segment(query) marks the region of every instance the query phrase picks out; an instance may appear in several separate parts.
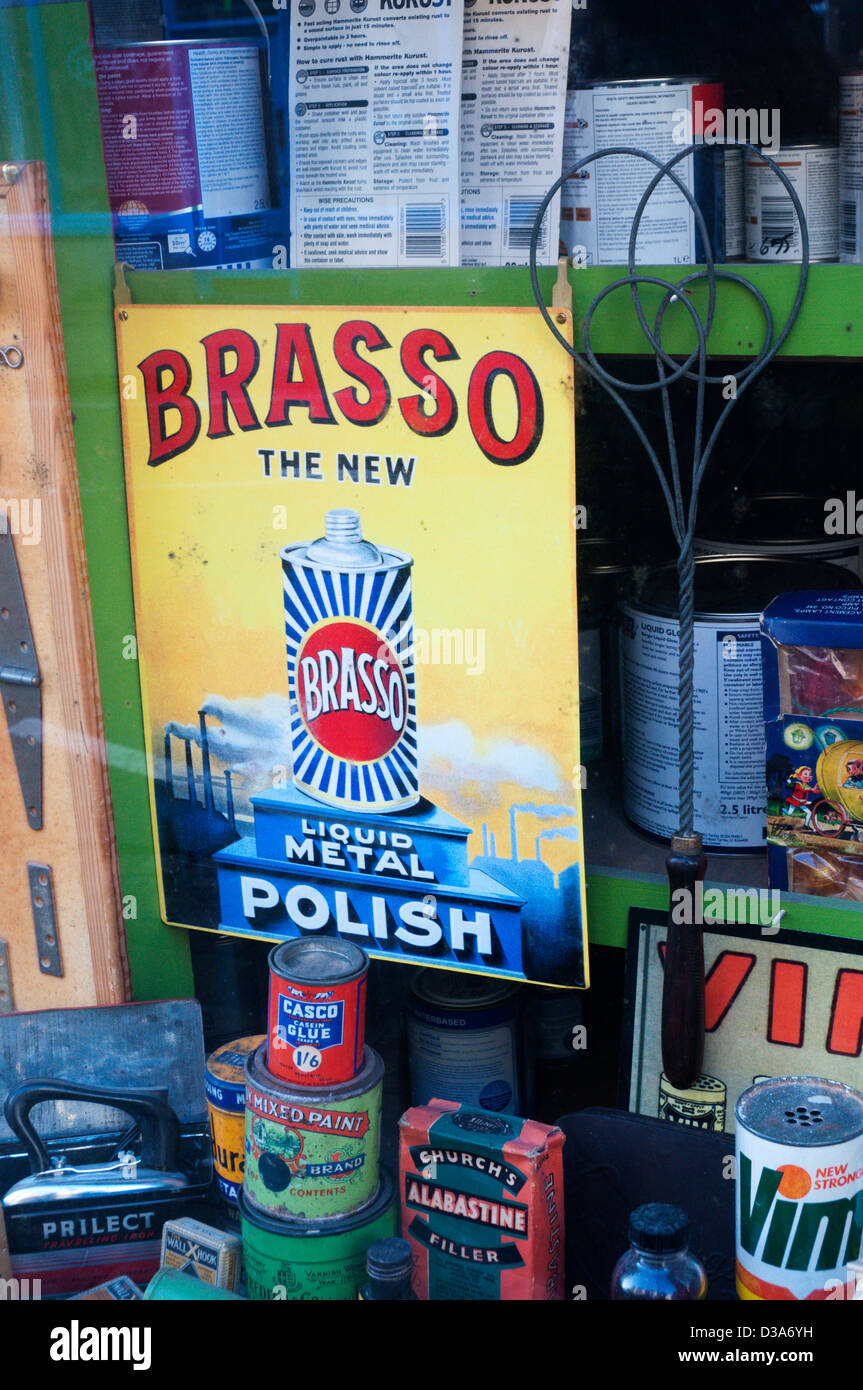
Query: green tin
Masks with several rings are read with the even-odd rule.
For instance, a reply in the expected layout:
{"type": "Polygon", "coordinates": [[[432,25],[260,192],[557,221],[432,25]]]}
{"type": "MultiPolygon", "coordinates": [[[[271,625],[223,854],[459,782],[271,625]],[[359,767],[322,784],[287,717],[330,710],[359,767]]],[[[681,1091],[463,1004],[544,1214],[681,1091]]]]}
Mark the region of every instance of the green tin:
{"type": "Polygon", "coordinates": [[[397,1234],[393,1181],[387,1170],[381,1167],[379,1192],[371,1204],[340,1220],[323,1222],[275,1220],[251,1208],[242,1189],[239,1200],[247,1294],[251,1300],[355,1300],[364,1281],[366,1252],[373,1242],[397,1234]]]}
{"type": "Polygon", "coordinates": [[[245,1169],[243,1190],[248,1208],[281,1220],[335,1220],[363,1208],[374,1200],[379,1184],[379,1154],[383,1064],[378,1054],[366,1046],[361,1070],[351,1081],[325,1088],[293,1087],[272,1075],[266,1064],[266,1044],[262,1044],[246,1061],[245,1169]]]}
{"type": "Polygon", "coordinates": [[[163,1267],[154,1275],[142,1296],[144,1300],[170,1301],[185,1300],[226,1300],[241,1301],[238,1295],[172,1268],[163,1267]]]}

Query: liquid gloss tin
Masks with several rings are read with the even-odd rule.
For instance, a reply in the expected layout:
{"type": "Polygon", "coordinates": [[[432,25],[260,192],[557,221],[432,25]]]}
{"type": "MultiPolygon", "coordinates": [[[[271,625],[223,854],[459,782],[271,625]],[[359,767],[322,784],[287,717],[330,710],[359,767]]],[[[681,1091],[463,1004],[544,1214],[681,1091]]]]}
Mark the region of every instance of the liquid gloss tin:
{"type": "Polygon", "coordinates": [[[269,956],[270,969],[267,1062],[269,1070],[276,1077],[295,1086],[336,1086],[353,1078],[363,1064],[368,956],[354,943],[333,938],[306,938],[275,945],[269,956]]]}

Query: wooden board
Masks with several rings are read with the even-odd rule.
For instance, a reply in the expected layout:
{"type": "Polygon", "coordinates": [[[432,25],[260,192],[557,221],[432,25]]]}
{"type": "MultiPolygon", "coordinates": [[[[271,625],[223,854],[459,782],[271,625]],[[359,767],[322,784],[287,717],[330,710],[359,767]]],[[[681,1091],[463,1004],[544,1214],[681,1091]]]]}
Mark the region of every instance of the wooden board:
{"type": "MultiPolygon", "coordinates": [[[[7,942],[14,1010],[123,1002],[130,996],[119,880],[89,600],[89,594],[44,165],[20,165],[15,183],[0,182],[0,347],[19,346],[25,358],[19,370],[0,365],[0,525],[8,526],[17,559],[42,680],[43,826],[38,832],[28,825],[5,715],[0,719],[0,938],[7,942]],[[40,971],[27,870],[28,861],[51,866],[62,976],[40,971]]],[[[0,1012],[9,1012],[10,1000],[0,1000],[0,1012]]]]}

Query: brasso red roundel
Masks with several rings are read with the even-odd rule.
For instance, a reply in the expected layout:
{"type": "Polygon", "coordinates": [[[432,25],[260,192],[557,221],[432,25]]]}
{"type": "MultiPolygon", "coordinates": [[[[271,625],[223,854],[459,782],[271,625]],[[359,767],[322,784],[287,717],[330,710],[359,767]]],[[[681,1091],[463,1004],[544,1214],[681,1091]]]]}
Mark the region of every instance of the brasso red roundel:
{"type": "Polygon", "coordinates": [[[358,512],[336,508],[326,514],[326,535],[316,541],[288,546],[282,552],[288,670],[293,712],[291,730],[294,786],[324,803],[351,810],[397,811],[419,801],[410,580],[412,556],[364,540],[358,512]]]}
{"type": "Polygon", "coordinates": [[[368,626],[351,620],[335,619],[311,630],[299,648],[297,659],[297,699],[304,724],[317,744],[335,756],[356,762],[373,762],[385,756],[396,746],[406,725],[408,691],[400,662],[383,634],[368,626]]]}

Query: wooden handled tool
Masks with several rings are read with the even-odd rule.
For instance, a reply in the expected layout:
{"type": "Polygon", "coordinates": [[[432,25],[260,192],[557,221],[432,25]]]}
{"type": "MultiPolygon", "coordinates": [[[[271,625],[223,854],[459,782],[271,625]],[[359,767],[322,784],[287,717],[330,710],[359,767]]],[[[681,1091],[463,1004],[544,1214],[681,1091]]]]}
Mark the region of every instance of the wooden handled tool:
{"type": "Polygon", "coordinates": [[[684,1089],[692,1085],[701,1072],[704,1048],[704,961],[702,924],[696,921],[696,882],[704,877],[706,863],[700,834],[678,835],[672,837],[671,850],[666,860],[671,896],[667,929],[662,1007],[662,1055],[664,1072],[673,1086],[684,1089]]]}

